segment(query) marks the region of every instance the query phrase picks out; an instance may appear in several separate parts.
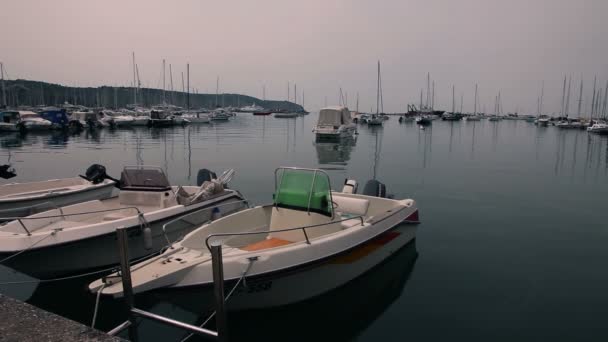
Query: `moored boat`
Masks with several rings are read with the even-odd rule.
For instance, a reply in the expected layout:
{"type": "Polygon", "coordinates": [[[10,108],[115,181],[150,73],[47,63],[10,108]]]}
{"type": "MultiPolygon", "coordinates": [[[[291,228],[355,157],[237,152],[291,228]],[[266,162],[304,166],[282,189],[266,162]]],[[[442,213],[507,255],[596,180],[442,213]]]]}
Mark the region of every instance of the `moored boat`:
{"type": "MultiPolygon", "coordinates": [[[[377,191],[366,191],[369,195],[354,194],[353,182],[349,182],[342,192],[331,191],[329,176],[321,170],[293,168],[279,168],[275,173],[275,191],[273,204],[244,210],[204,225],[186,236],[161,255],[135,265],[131,269],[133,292],[138,293],[155,290],[178,291],[213,286],[209,247],[211,243],[221,242],[223,246],[223,258],[224,278],[230,282],[246,276],[255,279],[270,279],[273,283],[272,289],[263,295],[268,301],[259,301],[263,306],[284,305],[314,295],[319,281],[315,276],[321,267],[329,262],[338,262],[352,251],[381,236],[387,242],[399,237],[399,244],[404,245],[415,238],[416,226],[402,226],[408,223],[418,223],[418,210],[413,199],[398,200],[376,197],[377,191]],[[294,274],[316,289],[299,296],[291,294],[294,274]]],[[[89,290],[116,297],[122,297],[122,284],[116,277],[110,276],[89,284],[89,290]]],[[[356,271],[362,273],[369,267],[374,267],[372,262],[356,271]]]]}
{"type": "Polygon", "coordinates": [[[317,140],[332,139],[338,139],[352,137],[356,131],[356,125],[352,123],[349,109],[341,106],[337,106],[335,107],[327,107],[320,110],[317,124],[313,130],[317,140]]]}

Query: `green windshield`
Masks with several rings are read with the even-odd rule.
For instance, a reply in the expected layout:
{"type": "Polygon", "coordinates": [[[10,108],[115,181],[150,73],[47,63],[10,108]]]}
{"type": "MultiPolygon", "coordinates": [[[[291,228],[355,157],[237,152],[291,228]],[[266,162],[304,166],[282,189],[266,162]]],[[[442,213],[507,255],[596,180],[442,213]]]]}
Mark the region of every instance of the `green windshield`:
{"type": "Polygon", "coordinates": [[[279,207],[315,212],[323,215],[332,216],[332,212],[330,192],[330,182],[328,177],[325,173],[313,170],[291,169],[280,169],[277,173],[277,187],[274,199],[274,204],[279,207]]]}

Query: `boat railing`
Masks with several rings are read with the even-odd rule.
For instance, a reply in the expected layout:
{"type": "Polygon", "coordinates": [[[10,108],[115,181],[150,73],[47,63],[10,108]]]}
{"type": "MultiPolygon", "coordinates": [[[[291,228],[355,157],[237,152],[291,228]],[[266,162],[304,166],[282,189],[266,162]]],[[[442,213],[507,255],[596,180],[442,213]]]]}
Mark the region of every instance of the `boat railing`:
{"type": "Polygon", "coordinates": [[[251,235],[268,234],[269,232],[276,233],[294,231],[298,230],[302,230],[307,244],[311,244],[310,240],[306,231],[306,229],[320,227],[337,223],[339,223],[354,219],[359,219],[362,226],[364,223],[364,215],[360,215],[358,216],[354,216],[335,221],[325,222],[325,223],[289,228],[267,231],[263,231],[223,233],[213,233],[207,236],[205,240],[205,244],[208,250],[211,251],[211,247],[209,241],[211,238],[220,237],[225,237],[244,236],[251,235]]]}
{"type": "Polygon", "coordinates": [[[139,208],[132,206],[134,207],[127,207],[99,210],[83,212],[71,213],[64,213],[62,209],[56,206],[60,213],[59,215],[48,215],[36,217],[29,217],[31,216],[23,217],[6,217],[0,218],[0,221],[6,222],[9,221],[18,221],[21,227],[24,229],[29,237],[32,233],[27,229],[22,220],[37,220],[41,219],[62,218],[64,221],[66,217],[83,215],[100,213],[117,211],[126,210],[136,210],[138,217],[143,217],[143,213],[139,208]]]}
{"type": "Polygon", "coordinates": [[[167,228],[178,223],[183,221],[189,224],[194,225],[202,225],[206,223],[210,222],[210,220],[200,223],[200,224],[196,223],[192,223],[185,220],[186,217],[190,217],[199,214],[204,211],[212,210],[234,204],[245,203],[248,207],[249,201],[245,199],[244,200],[232,201],[233,202],[224,203],[210,207],[203,208],[187,214],[181,216],[166,223],[162,225],[162,231],[169,246],[173,243],[169,239],[167,233],[167,228]]]}

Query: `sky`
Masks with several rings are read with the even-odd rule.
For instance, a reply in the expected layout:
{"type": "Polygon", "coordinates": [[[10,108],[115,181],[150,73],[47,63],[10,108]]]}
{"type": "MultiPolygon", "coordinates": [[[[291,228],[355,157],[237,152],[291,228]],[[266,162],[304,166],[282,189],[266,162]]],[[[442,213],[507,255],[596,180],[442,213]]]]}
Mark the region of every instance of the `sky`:
{"type": "Polygon", "coordinates": [[[475,83],[479,86],[479,106],[488,113],[493,110],[495,97],[500,90],[504,112],[536,113],[538,97],[544,80],[543,112],[560,112],[564,75],[572,76],[571,112],[577,111],[579,82],[584,80],[583,109],[591,102],[594,75],[598,77],[598,88],[605,88],[608,75],[608,0],[399,0],[244,0],[222,1],[192,0],[161,1],[157,0],[2,0],[0,7],[0,57],[10,78],[32,79],[77,86],[128,85],[132,83],[132,55],[134,51],[143,86],[162,88],[162,59],[166,60],[166,87],[170,86],[169,63],[172,69],[174,89],[181,89],[181,74],[190,62],[191,87],[201,92],[215,93],[216,77],[220,77],[220,91],[247,94],[261,98],[265,86],[267,99],[287,100],[287,85],[297,84],[299,104],[304,90],[306,108],[312,110],[339,103],[340,88],[347,95],[349,108],[354,109],[358,92],[360,111],[376,108],[377,61],[381,63],[384,110],[388,112],[404,112],[408,103],[419,104],[421,88],[426,91],[427,71],[435,82],[435,108],[452,109],[452,84],[455,88],[457,111],[462,95],[464,111],[473,111],[475,83]]]}

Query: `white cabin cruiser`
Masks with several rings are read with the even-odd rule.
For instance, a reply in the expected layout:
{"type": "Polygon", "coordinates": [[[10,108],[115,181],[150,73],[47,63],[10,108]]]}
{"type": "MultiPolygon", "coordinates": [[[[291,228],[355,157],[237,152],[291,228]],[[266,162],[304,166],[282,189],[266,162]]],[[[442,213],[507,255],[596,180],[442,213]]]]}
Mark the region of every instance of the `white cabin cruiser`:
{"type": "Polygon", "coordinates": [[[332,107],[327,107],[320,110],[317,124],[313,131],[315,134],[317,140],[332,139],[338,139],[352,137],[356,131],[356,126],[351,119],[351,114],[347,107],[337,106],[332,107]]]}
{"type": "Polygon", "coordinates": [[[43,119],[39,114],[29,111],[19,111],[19,122],[17,126],[26,131],[30,131],[49,130],[52,128],[52,123],[48,120],[43,119]]]}
{"type": "Polygon", "coordinates": [[[15,183],[0,185],[0,221],[6,221],[2,219],[4,218],[27,216],[40,211],[67,205],[98,199],[105,199],[111,197],[115,183],[113,180],[101,178],[94,176],[96,166],[94,165],[87,170],[87,176],[22,183],[15,183]]]}
{"type": "Polygon", "coordinates": [[[126,115],[120,112],[115,112],[105,111],[104,114],[113,121],[113,124],[117,127],[122,128],[127,127],[131,127],[135,121],[135,119],[130,115],[126,115]]]}
{"type": "MultiPolygon", "coordinates": [[[[276,187],[273,204],[249,209],[222,218],[196,229],[159,256],[132,266],[131,273],[134,294],[161,289],[178,292],[212,286],[211,259],[209,249],[210,244],[220,242],[223,246],[223,268],[225,281],[234,281],[242,278],[245,270],[247,283],[252,279],[274,279],[270,291],[260,294],[267,299],[260,302],[264,306],[281,305],[305,299],[327,289],[323,281],[314,277],[329,263],[339,263],[353,251],[366,254],[372,252],[361,249],[369,242],[391,232],[400,237],[400,244],[404,245],[415,238],[416,226],[404,226],[403,223],[418,223],[418,210],[413,199],[398,200],[376,197],[374,190],[371,195],[357,195],[354,181],[347,182],[342,192],[331,191],[329,176],[322,170],[291,168],[279,168],[275,173],[276,187]],[[303,293],[295,295],[288,279],[304,279],[308,285],[303,293]]],[[[123,296],[122,284],[115,274],[89,284],[89,290],[116,297],[123,296]]],[[[330,285],[335,287],[361,274],[384,259],[379,257],[350,272],[347,277],[330,285]]],[[[396,245],[385,257],[397,250],[396,245]]],[[[385,237],[386,243],[394,238],[385,237]]],[[[245,290],[248,296],[252,291],[245,290]]]]}
{"type": "Polygon", "coordinates": [[[210,123],[210,118],[208,113],[197,112],[193,112],[191,113],[187,113],[182,115],[183,118],[187,120],[191,123],[197,124],[202,123],[210,123]]]}
{"type": "Polygon", "coordinates": [[[209,115],[210,120],[215,121],[228,121],[233,115],[229,112],[221,108],[212,111],[209,115]]]}
{"type": "MultiPolygon", "coordinates": [[[[227,189],[222,186],[231,179],[231,174],[223,175],[217,180],[211,179],[213,174],[206,170],[199,171],[199,184],[208,175],[201,186],[171,186],[162,169],[154,167],[125,167],[117,184],[120,190],[118,196],[103,200],[94,200],[66,206],[10,221],[0,227],[0,263],[22,273],[40,279],[64,275],[117,264],[119,260],[115,240],[117,228],[127,227],[128,231],[130,256],[134,259],[142,258],[158,251],[169,243],[181,237],[212,218],[212,208],[224,214],[244,209],[247,205],[239,191],[227,189]],[[191,213],[188,219],[175,229],[165,230],[163,225],[176,218],[191,213]]],[[[101,170],[104,177],[109,177],[101,170]]]]}
{"type": "Polygon", "coordinates": [[[602,122],[596,122],[591,125],[592,126],[587,127],[587,131],[591,133],[604,134],[608,134],[608,123],[602,122]]]}

